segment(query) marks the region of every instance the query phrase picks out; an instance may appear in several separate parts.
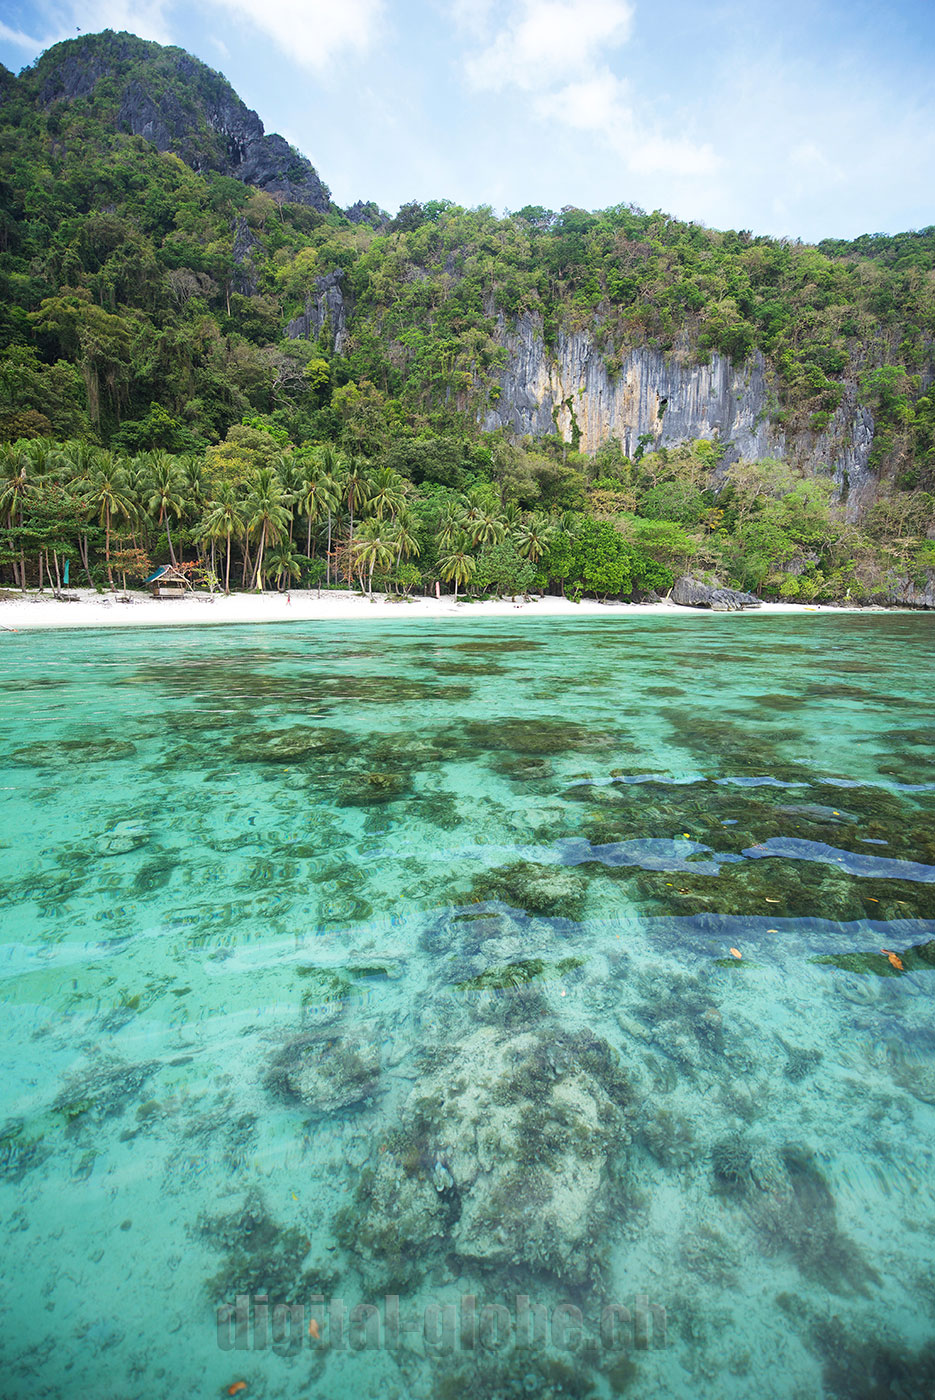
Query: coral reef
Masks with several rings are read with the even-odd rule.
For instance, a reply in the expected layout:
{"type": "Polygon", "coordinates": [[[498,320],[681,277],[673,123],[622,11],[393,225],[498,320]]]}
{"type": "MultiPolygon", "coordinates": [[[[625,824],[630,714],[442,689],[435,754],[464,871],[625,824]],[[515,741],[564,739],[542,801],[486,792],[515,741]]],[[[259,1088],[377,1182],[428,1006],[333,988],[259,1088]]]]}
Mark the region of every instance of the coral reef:
{"type": "Polygon", "coordinates": [[[241,1208],[213,1218],[203,1214],[197,1221],[196,1231],[210,1246],[225,1253],[223,1266],[206,1281],[206,1288],[213,1303],[232,1302],[238,1294],[267,1294],[278,1303],[305,1302],[310,1291],[321,1286],[322,1280],[311,1273],[303,1273],[301,1265],[309,1253],[309,1240],[299,1228],[280,1228],[271,1217],[260,1194],[254,1191],[247,1195],[241,1208]]]}
{"type": "Polygon", "coordinates": [[[267,1086],[285,1097],[298,1100],[304,1107],[327,1115],[374,1099],[380,1088],[381,1059],[379,1045],[363,1043],[360,1036],[334,1036],[323,1030],[293,1038],[276,1055],[266,1077],[267,1086]]]}
{"type": "Polygon", "coordinates": [[[586,897],[586,880],[563,867],[544,865],[529,861],[519,861],[482,872],[472,879],[469,901],[500,901],[512,907],[549,917],[581,920],[586,897]]]}
{"type": "Polygon", "coordinates": [[[613,1051],[602,1039],[585,1033],[507,1033],[496,1027],[481,1027],[459,1046],[457,1057],[422,1075],[399,1119],[402,1138],[385,1143],[374,1170],[363,1177],[357,1192],[353,1229],[345,1229],[345,1241],[383,1273],[413,1268],[429,1242],[447,1232],[449,1247],[463,1259],[551,1273],[567,1281],[584,1281],[595,1270],[626,1143],[634,1089],[613,1051]],[[439,1193],[436,1163],[444,1167],[445,1190],[439,1193]]]}
{"type": "Polygon", "coordinates": [[[730,1194],[737,1195],[745,1194],[752,1182],[752,1168],[753,1153],[747,1141],[739,1134],[721,1140],[712,1145],[711,1152],[712,1171],[719,1188],[730,1194]]]}

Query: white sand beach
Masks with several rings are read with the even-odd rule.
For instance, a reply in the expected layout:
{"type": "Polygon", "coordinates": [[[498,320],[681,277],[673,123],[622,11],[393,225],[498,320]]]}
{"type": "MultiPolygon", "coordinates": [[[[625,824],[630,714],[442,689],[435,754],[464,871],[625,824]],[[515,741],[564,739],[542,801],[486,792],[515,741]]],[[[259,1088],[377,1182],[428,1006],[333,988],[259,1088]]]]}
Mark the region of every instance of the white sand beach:
{"type": "MultiPolygon", "coordinates": [[[[579,603],[560,597],[545,596],[528,600],[494,599],[472,602],[450,595],[411,598],[375,594],[370,599],[355,591],[293,590],[289,593],[190,594],[184,597],[156,599],[141,591],[98,593],[90,589],[70,590],[67,599],[59,599],[48,593],[6,594],[0,601],[0,630],[11,632],[33,629],[146,626],[176,626],[366,620],[405,620],[451,617],[487,619],[497,617],[627,617],[661,615],[711,616],[709,610],[679,606],[668,602],[637,604],[584,599],[579,603]]],[[[745,614],[867,611],[863,609],[785,603],[765,603],[745,614]]]]}

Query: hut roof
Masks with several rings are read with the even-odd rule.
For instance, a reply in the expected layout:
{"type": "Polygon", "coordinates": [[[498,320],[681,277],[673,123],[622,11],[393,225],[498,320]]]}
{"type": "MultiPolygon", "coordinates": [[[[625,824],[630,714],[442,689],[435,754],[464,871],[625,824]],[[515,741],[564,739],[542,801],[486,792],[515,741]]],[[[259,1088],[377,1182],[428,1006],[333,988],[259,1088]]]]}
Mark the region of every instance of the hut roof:
{"type": "Polygon", "coordinates": [[[184,582],[188,582],[184,574],[179,571],[174,565],[168,564],[159,567],[145,580],[145,584],[149,584],[157,581],[163,580],[167,581],[175,579],[184,582]]]}

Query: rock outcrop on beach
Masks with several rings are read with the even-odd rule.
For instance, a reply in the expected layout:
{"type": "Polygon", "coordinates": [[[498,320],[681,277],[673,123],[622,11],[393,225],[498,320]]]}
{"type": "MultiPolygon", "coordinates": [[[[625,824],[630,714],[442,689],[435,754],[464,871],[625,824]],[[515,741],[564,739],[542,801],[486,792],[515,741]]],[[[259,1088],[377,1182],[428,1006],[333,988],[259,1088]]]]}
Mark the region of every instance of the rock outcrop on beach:
{"type": "Polygon", "coordinates": [[[761,607],[761,601],[755,595],[735,589],[711,585],[688,576],[684,576],[675,583],[670,595],[671,601],[681,606],[708,608],[714,611],[735,611],[761,607]]]}

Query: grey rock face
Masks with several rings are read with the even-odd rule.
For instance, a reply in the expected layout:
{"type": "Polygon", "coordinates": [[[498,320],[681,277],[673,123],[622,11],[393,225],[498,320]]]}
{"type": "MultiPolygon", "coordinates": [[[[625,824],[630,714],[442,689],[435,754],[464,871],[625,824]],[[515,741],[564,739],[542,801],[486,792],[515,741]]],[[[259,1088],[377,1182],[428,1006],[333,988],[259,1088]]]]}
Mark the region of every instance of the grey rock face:
{"type": "Polygon", "coordinates": [[[344,217],[350,222],[356,224],[368,224],[376,229],[380,229],[390,222],[390,216],[372,201],[359,201],[344,210],[344,217]]]}
{"type": "Polygon", "coordinates": [[[886,592],[885,601],[892,604],[924,609],[935,609],[935,575],[928,573],[922,582],[917,582],[905,576],[892,580],[886,592]]]}
{"type": "Polygon", "coordinates": [[[235,238],[232,252],[233,260],[237,267],[237,271],[234,275],[234,286],[236,291],[244,296],[256,295],[258,287],[253,259],[253,251],[258,242],[246,219],[241,218],[236,224],[235,238]]]}
{"type": "Polygon", "coordinates": [[[677,581],[670,594],[671,601],[681,606],[704,607],[717,611],[732,611],[753,608],[761,606],[760,600],[752,594],[727,588],[714,587],[685,575],[677,581]]]}
{"type": "Polygon", "coordinates": [[[587,331],[559,332],[554,355],[545,350],[541,318],[527,313],[510,326],[501,313],[496,334],[507,355],[498,377],[500,396],[488,409],[482,423],[488,432],[501,428],[517,436],[559,433],[589,454],[614,437],[631,456],[642,436],[651,435],[653,446],[672,446],[695,438],[716,439],[727,445],[722,466],[741,459],[786,458],[811,472],[832,471],[852,519],[872,497],[875,482],[867,466],[874,428],[871,411],[857,403],[855,387],[850,386],[827,428],[821,434],[787,434],[771,420],[779,401],[770,371],[759,351],[740,367],[716,353],[703,365],[677,353],[667,355],[648,347],[634,348],[613,371],[587,331]]]}
{"type": "Polygon", "coordinates": [[[331,209],[330,195],[311,164],[277,134],[266,135],[261,119],[239,99],[225,78],[180,49],[146,42],[124,32],[62,42],[43,55],[30,82],[42,107],[92,95],[101,79],[115,79],[120,86],[116,112],[117,127],[151,142],[161,151],[172,151],[196,170],[216,171],[325,213],[331,209]]]}
{"type": "Polygon", "coordinates": [[[347,342],[347,323],[353,304],[352,299],[343,287],[344,269],[336,268],[332,272],[316,279],[314,295],[307,299],[304,313],[287,324],[286,336],[291,339],[317,339],[326,323],[330,326],[335,353],[342,354],[347,342]]]}

